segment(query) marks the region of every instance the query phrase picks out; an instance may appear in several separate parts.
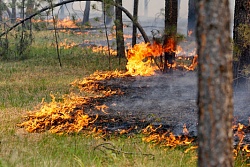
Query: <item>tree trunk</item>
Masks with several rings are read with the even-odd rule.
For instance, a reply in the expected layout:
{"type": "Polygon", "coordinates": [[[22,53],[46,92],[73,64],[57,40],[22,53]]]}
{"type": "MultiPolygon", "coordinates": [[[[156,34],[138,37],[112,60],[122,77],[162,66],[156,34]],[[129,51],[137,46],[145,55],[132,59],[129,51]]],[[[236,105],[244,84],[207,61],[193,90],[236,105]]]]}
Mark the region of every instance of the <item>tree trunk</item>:
{"type": "Polygon", "coordinates": [[[11,22],[11,23],[15,23],[16,19],[16,0],[12,0],[11,9],[12,9],[11,22]]]}
{"type": "Polygon", "coordinates": [[[26,17],[27,17],[34,13],[35,1],[33,0],[28,0],[27,2],[26,13],[26,17]]]}
{"type": "Polygon", "coordinates": [[[239,86],[241,88],[246,88],[246,84],[247,80],[242,72],[246,67],[250,65],[250,42],[245,40],[244,38],[247,38],[246,35],[242,35],[244,34],[244,29],[239,28],[245,26],[249,29],[250,27],[250,4],[249,0],[235,0],[234,24],[233,34],[234,46],[234,72],[235,86],[239,86]]]}
{"type": "MultiPolygon", "coordinates": [[[[133,13],[133,17],[137,22],[138,16],[138,10],[139,0],[134,0],[134,8],[133,13]]],[[[133,47],[136,43],[137,33],[137,28],[133,22],[133,26],[132,41],[132,45],[133,47]]]]}
{"type": "Polygon", "coordinates": [[[164,57],[164,67],[163,71],[166,72],[171,72],[172,70],[172,64],[174,64],[175,57],[175,53],[173,51],[175,50],[176,46],[176,40],[177,28],[178,10],[178,0],[165,0],[165,28],[164,43],[164,47],[168,47],[167,44],[168,46],[170,42],[173,41],[174,47],[172,50],[166,51],[165,50],[164,57]],[[169,66],[170,64],[170,68],[169,66]]]}
{"type": "Polygon", "coordinates": [[[148,15],[148,6],[149,0],[144,0],[144,16],[147,17],[148,15]]]}
{"type": "Polygon", "coordinates": [[[106,1],[106,2],[104,1],[102,2],[107,4],[103,5],[102,3],[102,9],[106,11],[106,13],[105,11],[106,17],[105,15],[106,21],[105,20],[106,24],[111,24],[113,19],[114,13],[115,13],[114,10],[114,6],[112,5],[113,1],[114,0],[108,0],[111,2],[106,1]],[[104,8],[105,5],[105,10],[104,8]]]}
{"type": "Polygon", "coordinates": [[[0,20],[2,23],[3,19],[3,15],[2,17],[3,9],[3,4],[2,0],[0,0],[0,20]]]}
{"type": "Polygon", "coordinates": [[[198,9],[197,28],[198,60],[198,105],[199,112],[198,131],[198,166],[203,167],[232,167],[233,165],[232,121],[233,109],[232,72],[232,60],[230,36],[230,13],[228,0],[209,0],[211,1],[203,0],[198,0],[197,11],[198,9]]]}
{"type": "Polygon", "coordinates": [[[83,23],[84,24],[88,23],[89,22],[90,8],[91,1],[87,1],[86,4],[84,12],[83,23]]]}
{"type": "Polygon", "coordinates": [[[176,35],[177,31],[177,27],[178,11],[178,0],[165,0],[165,29],[166,33],[172,35],[176,35]]]}
{"type": "MultiPolygon", "coordinates": [[[[60,8],[59,19],[64,19],[65,17],[65,6],[64,5],[60,6],[60,8]]],[[[59,0],[60,3],[64,1],[63,0],[59,0]]]]}
{"type": "MultiPolygon", "coordinates": [[[[116,37],[117,49],[117,53],[119,57],[119,64],[121,60],[120,59],[124,57],[125,57],[125,48],[124,44],[123,29],[122,11],[122,10],[117,7],[116,8],[116,19],[115,23],[116,27],[116,37]]],[[[120,5],[122,6],[122,0],[116,0],[115,2],[120,5]]]]}
{"type": "Polygon", "coordinates": [[[188,9],[188,21],[187,34],[189,39],[193,39],[195,37],[195,33],[196,19],[196,9],[195,0],[189,0],[188,9]]]}

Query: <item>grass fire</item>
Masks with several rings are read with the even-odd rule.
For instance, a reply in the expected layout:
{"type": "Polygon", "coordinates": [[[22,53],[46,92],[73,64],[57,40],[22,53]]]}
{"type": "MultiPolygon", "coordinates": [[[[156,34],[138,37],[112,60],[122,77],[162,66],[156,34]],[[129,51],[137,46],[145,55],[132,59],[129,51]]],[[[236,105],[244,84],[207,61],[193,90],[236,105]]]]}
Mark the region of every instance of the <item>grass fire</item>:
{"type": "MultiPolygon", "coordinates": [[[[15,19],[14,4],[7,5],[6,1],[0,2],[4,7],[0,13],[0,28],[1,32],[0,47],[0,119],[1,123],[0,132],[0,166],[146,166],[199,166],[201,150],[212,151],[220,147],[221,141],[226,141],[223,137],[232,134],[230,151],[224,151],[229,155],[224,155],[224,159],[230,157],[235,166],[250,166],[250,134],[249,95],[248,88],[234,90],[230,84],[222,86],[225,71],[230,71],[221,58],[229,58],[229,46],[225,38],[218,38],[228,31],[221,31],[211,43],[208,30],[201,38],[195,39],[206,24],[196,30],[190,29],[189,24],[184,25],[179,13],[172,17],[174,12],[167,2],[156,18],[133,16],[125,5],[112,4],[89,1],[73,1],[69,0],[56,3],[43,2],[39,5],[35,1],[19,4],[20,12],[20,18],[15,19]],[[229,107],[223,113],[233,109],[234,113],[227,122],[226,127],[223,123],[225,114],[218,117],[222,107],[229,107]],[[203,137],[211,144],[209,148],[203,149],[200,137],[203,133],[210,136],[203,137]],[[214,59],[214,55],[218,55],[224,51],[213,52],[219,46],[224,46],[225,55],[221,55],[214,59]],[[212,72],[206,72],[208,80],[201,84],[207,78],[200,76],[207,69],[219,68],[212,72]],[[202,85],[221,87],[223,91],[216,89],[203,89],[202,85]],[[210,129],[206,130],[202,129],[203,123],[214,123],[210,129]],[[220,96],[225,92],[229,94],[233,92],[229,100],[221,101],[227,94],[220,96]],[[124,20],[118,21],[118,13],[123,11],[124,20]],[[209,99],[210,95],[214,98],[201,105],[202,99],[209,99]],[[206,50],[207,56],[202,53],[210,43],[215,44],[206,50]],[[209,121],[199,122],[203,118],[211,117],[209,121]],[[86,18],[89,12],[94,12],[93,17],[86,18]],[[208,106],[216,101],[221,102],[214,106],[208,106]],[[85,11],[78,6],[86,5],[85,11]],[[205,96],[201,95],[202,89],[204,94],[209,93],[205,96]],[[219,127],[217,120],[222,121],[219,127]],[[34,10],[29,11],[33,4],[34,10]],[[202,112],[209,110],[210,115],[205,115],[209,112],[202,112]],[[43,8],[43,3],[49,4],[43,8]],[[177,24],[172,27],[167,24],[177,24]]],[[[249,80],[248,67],[243,68],[242,73],[249,80]]],[[[245,33],[246,26],[242,26],[239,30],[245,33]]],[[[202,18],[199,22],[205,21],[207,17],[202,18]]],[[[218,150],[230,150],[226,147],[218,150]]],[[[216,29],[221,26],[210,26],[216,29]]],[[[150,11],[153,10],[151,2],[150,11]]]]}

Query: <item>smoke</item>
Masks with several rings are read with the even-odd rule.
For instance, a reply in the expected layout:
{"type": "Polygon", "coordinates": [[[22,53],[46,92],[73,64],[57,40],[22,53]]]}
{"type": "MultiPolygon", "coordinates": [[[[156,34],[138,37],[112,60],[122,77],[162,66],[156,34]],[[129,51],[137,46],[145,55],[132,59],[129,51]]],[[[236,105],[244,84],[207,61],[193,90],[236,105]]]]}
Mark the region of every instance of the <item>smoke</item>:
{"type": "Polygon", "coordinates": [[[245,87],[243,88],[235,87],[234,90],[234,114],[236,121],[242,123],[242,124],[247,125],[250,123],[248,120],[250,117],[250,92],[249,88],[245,87]]]}

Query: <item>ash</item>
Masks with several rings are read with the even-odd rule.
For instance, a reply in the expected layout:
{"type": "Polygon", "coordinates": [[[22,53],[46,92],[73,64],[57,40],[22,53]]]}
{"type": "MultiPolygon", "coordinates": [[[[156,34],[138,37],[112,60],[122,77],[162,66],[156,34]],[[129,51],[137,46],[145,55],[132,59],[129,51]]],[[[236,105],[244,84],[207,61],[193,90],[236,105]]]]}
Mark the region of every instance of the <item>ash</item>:
{"type": "MultiPolygon", "coordinates": [[[[164,74],[160,73],[153,76],[145,77],[132,77],[118,78],[106,81],[105,85],[115,88],[120,88],[125,93],[122,95],[117,95],[99,100],[97,104],[104,104],[108,106],[107,112],[111,115],[122,117],[127,119],[136,117],[141,119],[154,125],[162,125],[169,128],[175,135],[183,135],[183,127],[186,126],[190,136],[197,136],[198,109],[197,108],[197,73],[189,71],[185,72],[176,70],[171,74],[164,74]]],[[[234,98],[235,104],[235,109],[234,116],[236,121],[245,125],[248,125],[248,120],[250,116],[250,104],[248,103],[250,99],[245,92],[235,92],[234,98]]]]}

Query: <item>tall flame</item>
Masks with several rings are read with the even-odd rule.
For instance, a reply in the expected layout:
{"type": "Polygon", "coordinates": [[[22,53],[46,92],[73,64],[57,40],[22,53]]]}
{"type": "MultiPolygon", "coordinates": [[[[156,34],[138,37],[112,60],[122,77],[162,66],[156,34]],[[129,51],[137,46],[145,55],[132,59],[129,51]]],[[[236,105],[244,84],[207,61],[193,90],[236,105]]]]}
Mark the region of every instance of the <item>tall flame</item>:
{"type": "MultiPolygon", "coordinates": [[[[153,60],[149,57],[154,56],[155,56],[160,52],[148,43],[142,43],[140,44],[136,44],[133,48],[128,50],[127,55],[128,62],[127,63],[126,67],[128,71],[128,73],[132,75],[133,76],[140,75],[145,76],[149,76],[154,74],[156,69],[156,66],[153,65],[153,60]]],[[[157,44],[156,47],[158,47],[157,44]]]]}

